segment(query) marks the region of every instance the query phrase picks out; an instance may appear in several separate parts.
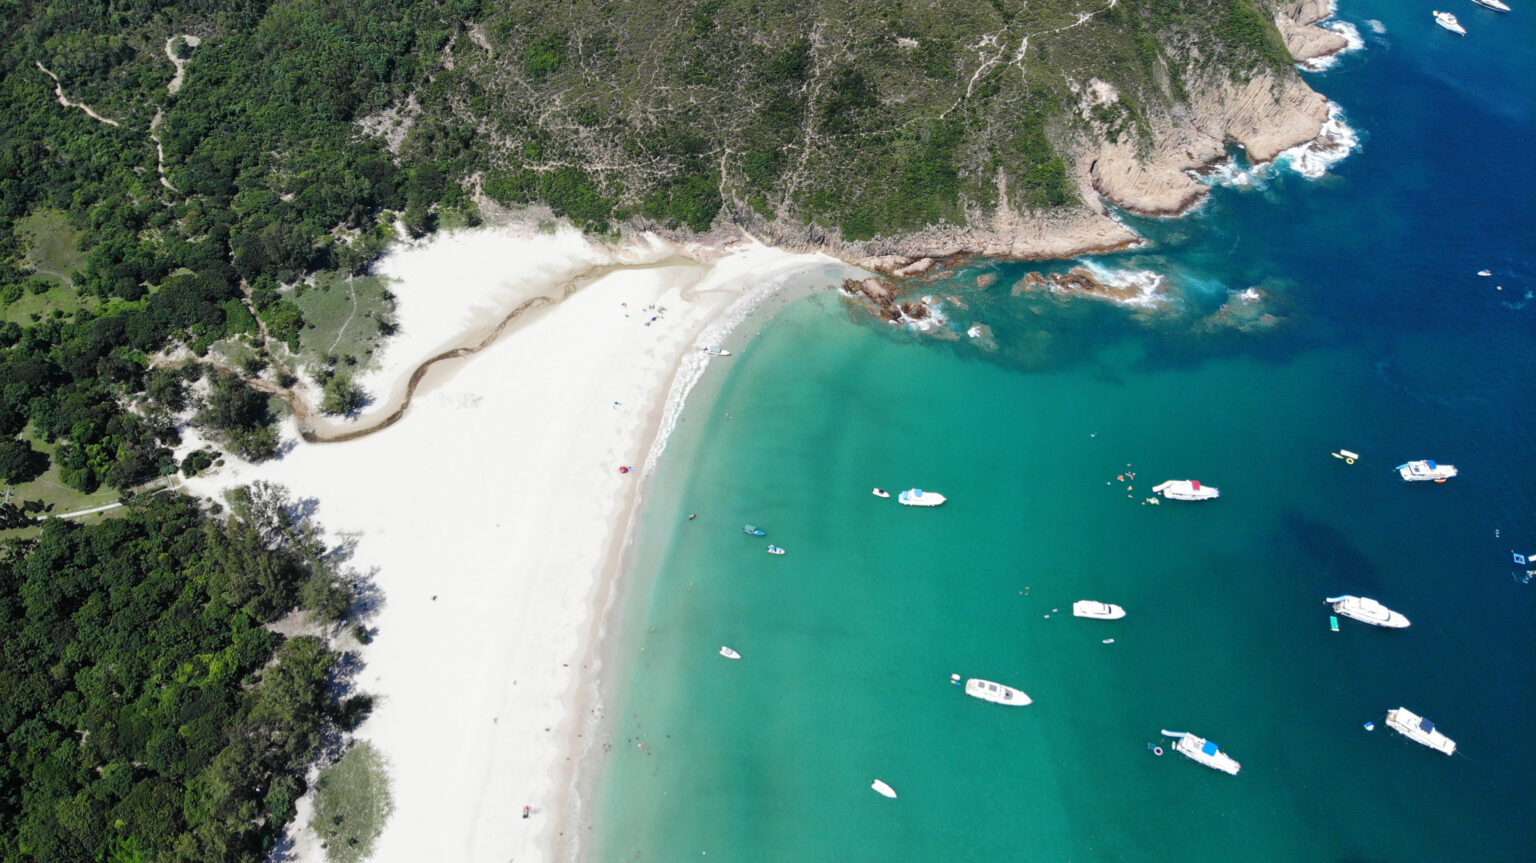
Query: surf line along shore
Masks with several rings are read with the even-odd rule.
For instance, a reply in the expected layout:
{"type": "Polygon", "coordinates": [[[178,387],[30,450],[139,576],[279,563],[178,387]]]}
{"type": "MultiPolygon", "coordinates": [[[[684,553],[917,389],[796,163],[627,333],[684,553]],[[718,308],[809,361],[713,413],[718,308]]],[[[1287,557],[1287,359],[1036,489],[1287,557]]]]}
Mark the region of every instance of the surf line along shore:
{"type": "MultiPolygon", "coordinates": [[[[365,388],[412,393],[361,418],[375,432],[323,447],[299,442],[282,459],[254,466],[236,463],[187,485],[214,499],[227,487],[258,480],[282,483],[298,498],[318,500],[318,519],[337,537],[354,543],[351,566],[369,576],[381,599],[367,625],[378,633],[367,646],[349,645],[365,663],[356,684],[377,697],[375,712],[356,733],[384,754],[394,806],[370,860],[554,860],[581,752],[596,645],[646,478],[659,450],[669,401],[711,361],[697,346],[704,333],[717,342],[725,324],[779,284],[803,278],[836,284],[849,268],[825,256],[792,254],[755,244],[691,252],[707,262],[683,261],[675,248],[645,237],[614,250],[592,245],[574,231],[514,236],[501,229],[453,234],[390,254],[379,270],[392,277],[401,334],[383,351],[381,372],[358,379],[365,388]],[[472,345],[473,355],[445,364],[441,356],[472,345]],[[619,474],[619,464],[646,465],[638,474],[619,474]],[[513,327],[501,322],[520,307],[513,327]]],[[[293,860],[321,863],[325,855],[308,825],[308,797],[293,828],[293,860]]]]}

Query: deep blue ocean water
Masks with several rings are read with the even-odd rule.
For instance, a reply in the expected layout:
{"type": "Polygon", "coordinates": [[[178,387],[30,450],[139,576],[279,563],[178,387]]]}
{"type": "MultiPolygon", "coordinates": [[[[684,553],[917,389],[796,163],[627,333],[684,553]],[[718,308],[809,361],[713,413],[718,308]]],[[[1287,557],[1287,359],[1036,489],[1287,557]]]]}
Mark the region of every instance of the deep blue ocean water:
{"type": "Polygon", "coordinates": [[[1501,15],[1447,0],[1471,34],[1462,39],[1433,26],[1427,5],[1344,0],[1339,15],[1357,26],[1367,45],[1310,82],[1342,108],[1362,144],[1321,180],[1275,170],[1256,186],[1218,189],[1207,206],[1184,219],[1135,223],[1156,245],[1094,262],[1113,271],[1156,270],[1176,289],[1176,306],[1156,313],[1011,289],[1032,266],[984,261],[917,288],[944,303],[954,339],[896,331],[825,291],[762,313],[691,404],[655,478],[612,651],[620,663],[609,693],[612,752],[604,759],[588,856],[602,860],[1499,861],[1536,860],[1536,586],[1510,552],[1536,552],[1536,62],[1536,7],[1501,15]],[[1147,748],[1165,727],[1209,736],[1244,766],[1235,778],[1147,748]],[[1346,620],[1330,632],[1325,595],[1370,595],[1411,617],[1410,629],[1385,632],[1346,620]],[[1380,727],[1383,713],[1400,704],[1430,717],[1459,745],[1449,759],[1380,727]],[[947,681],[951,673],[994,679],[1026,690],[1036,703],[1015,710],[968,699],[947,681]],[[1222,489],[1214,503],[1145,505],[1155,482],[1192,476],[1222,489]],[[1392,468],[1416,457],[1457,464],[1462,475],[1442,485],[1401,483],[1392,468]],[[938,489],[950,502],[925,511],[870,496],[870,487],[938,489]],[[1112,624],[1071,618],[1070,603],[1087,597],[1124,605],[1129,616],[1112,624]],[[1273,327],[1235,328],[1222,308],[1276,316],[1273,327]],[[991,327],[995,348],[962,334],[974,321],[991,327]],[[1252,308],[1231,295],[1252,286],[1265,296],[1252,308]],[[871,792],[874,777],[897,788],[897,801],[871,792]],[[1329,455],[1342,447],[1362,454],[1353,466],[1329,455]],[[740,533],[746,521],[770,531],[762,540],[740,533]],[[738,663],[715,654],[722,643],[743,653],[738,663]]]}

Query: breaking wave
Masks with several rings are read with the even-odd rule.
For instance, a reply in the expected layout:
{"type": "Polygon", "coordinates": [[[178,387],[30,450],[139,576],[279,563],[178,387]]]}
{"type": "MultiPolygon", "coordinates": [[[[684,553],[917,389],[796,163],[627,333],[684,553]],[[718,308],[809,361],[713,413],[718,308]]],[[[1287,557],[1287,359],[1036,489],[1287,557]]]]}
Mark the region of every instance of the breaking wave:
{"type": "MultiPolygon", "coordinates": [[[[1112,296],[1113,301],[1122,305],[1138,308],[1158,308],[1168,303],[1167,282],[1163,274],[1151,270],[1139,269],[1116,269],[1091,261],[1082,264],[1098,281],[1125,294],[1112,296]]],[[[1052,291],[1060,290],[1053,286],[1052,291]]]]}
{"type": "Polygon", "coordinates": [[[1319,27],[1339,34],[1346,40],[1347,46],[1332,54],[1299,62],[1297,66],[1304,71],[1313,72],[1324,71],[1336,65],[1342,56],[1361,49],[1365,46],[1365,42],[1358,29],[1354,24],[1338,19],[1332,19],[1319,23],[1319,27]]]}
{"type": "Polygon", "coordinates": [[[1282,152],[1275,161],[1275,165],[1283,165],[1308,178],[1315,179],[1323,176],[1331,167],[1344,159],[1360,145],[1360,134],[1346,122],[1342,107],[1330,100],[1328,118],[1323,124],[1318,137],[1314,140],[1282,152]]]}

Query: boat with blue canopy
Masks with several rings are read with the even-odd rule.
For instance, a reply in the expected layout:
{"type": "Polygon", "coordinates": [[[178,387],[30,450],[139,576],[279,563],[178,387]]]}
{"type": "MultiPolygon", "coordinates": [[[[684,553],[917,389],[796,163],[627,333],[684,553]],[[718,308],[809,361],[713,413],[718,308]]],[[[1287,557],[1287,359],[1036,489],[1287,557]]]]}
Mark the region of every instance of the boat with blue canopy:
{"type": "Polygon", "coordinates": [[[1209,767],[1233,775],[1239,772],[1241,764],[1222,752],[1215,743],[1187,732],[1171,731],[1163,729],[1162,734],[1177,740],[1173,748],[1190,759],[1209,767]]]}

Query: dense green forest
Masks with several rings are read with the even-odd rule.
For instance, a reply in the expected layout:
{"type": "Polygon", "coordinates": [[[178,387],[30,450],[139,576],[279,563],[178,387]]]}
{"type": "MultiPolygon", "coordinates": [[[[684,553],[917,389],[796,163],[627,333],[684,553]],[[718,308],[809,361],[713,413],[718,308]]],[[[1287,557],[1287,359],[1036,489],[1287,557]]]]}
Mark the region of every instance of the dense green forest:
{"type": "Polygon", "coordinates": [[[310,527],[291,516],[292,506],[275,488],[257,486],[233,492],[228,513],[216,516],[182,495],[155,495],[135,502],[124,517],[89,526],[50,520],[36,539],[11,541],[0,550],[0,729],[7,745],[0,767],[0,858],[9,861],[246,861],[262,859],[291,819],[306,773],[328,731],[357,723],[369,704],[363,695],[339,704],[330,695],[338,656],[314,635],[285,638],[265,627],[301,605],[322,624],[346,614],[352,590],[323,559],[310,527]]]}
{"type": "MultiPolygon", "coordinates": [[[[306,357],[303,294],[316,273],[361,274],[401,230],[413,235],[481,220],[481,206],[540,204],[594,232],[629,224],[701,231],[727,222],[817,225],[853,240],[966,221],[967,211],[991,211],[1004,176],[1011,207],[1039,211],[1079,206],[1070,160],[1073,142],[1104,136],[1146,136],[1148,114],[1188,96],[1189,81],[1285,68],[1288,61],[1263,0],[711,0],[656,0],[643,4],[580,0],[243,0],[52,3],[0,0],[0,100],[0,376],[0,480],[22,485],[52,466],[49,480],[87,494],[102,486],[127,489],[178,470],[170,455],[190,414],[227,449],[254,460],[275,454],[274,408],[258,403],[309,375],[326,390],[322,409],[345,414],[362,403],[342,366],[365,360],[356,353],[306,357]],[[1087,110],[1081,94],[1093,78],[1110,83],[1119,99],[1087,110]]],[[[393,326],[381,312],[377,334],[393,326]]]]}

